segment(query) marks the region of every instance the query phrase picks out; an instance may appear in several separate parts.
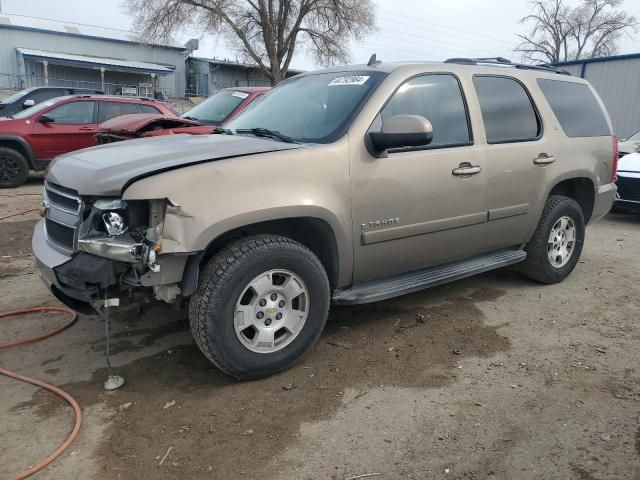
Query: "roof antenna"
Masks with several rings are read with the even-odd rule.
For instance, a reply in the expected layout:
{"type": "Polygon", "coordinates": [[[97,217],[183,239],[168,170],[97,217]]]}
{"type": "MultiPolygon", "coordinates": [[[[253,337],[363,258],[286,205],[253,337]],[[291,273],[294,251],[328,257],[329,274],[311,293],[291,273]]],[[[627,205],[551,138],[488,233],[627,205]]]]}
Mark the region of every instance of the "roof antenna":
{"type": "Polygon", "coordinates": [[[371,66],[376,64],[381,63],[376,57],[376,53],[372,54],[367,64],[367,66],[371,66]]]}

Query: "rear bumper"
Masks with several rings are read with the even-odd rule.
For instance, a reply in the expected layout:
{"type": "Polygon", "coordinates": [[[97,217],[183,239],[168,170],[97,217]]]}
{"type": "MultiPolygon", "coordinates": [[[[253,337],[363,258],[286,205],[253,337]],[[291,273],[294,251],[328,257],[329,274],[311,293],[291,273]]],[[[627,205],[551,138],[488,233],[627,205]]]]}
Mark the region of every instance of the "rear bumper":
{"type": "Polygon", "coordinates": [[[602,185],[597,188],[595,194],[593,211],[589,223],[593,223],[599,220],[603,217],[610,211],[615,199],[617,188],[614,182],[608,184],[602,185]]]}

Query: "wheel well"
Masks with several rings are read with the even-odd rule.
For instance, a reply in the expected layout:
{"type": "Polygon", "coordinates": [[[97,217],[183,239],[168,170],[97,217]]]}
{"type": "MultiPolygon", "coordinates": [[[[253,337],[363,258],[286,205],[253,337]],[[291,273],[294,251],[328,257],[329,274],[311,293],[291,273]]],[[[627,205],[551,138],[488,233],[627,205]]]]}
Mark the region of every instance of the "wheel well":
{"type": "Polygon", "coordinates": [[[13,140],[0,140],[0,147],[10,148],[16,151],[22,155],[28,163],[30,168],[33,168],[32,162],[29,153],[20,142],[13,140]]]}
{"type": "Polygon", "coordinates": [[[228,244],[240,238],[260,234],[275,234],[290,238],[306,246],[317,256],[325,268],[332,290],[336,287],[338,276],[338,250],[334,232],[330,225],[322,219],[308,217],[289,218],[257,223],[237,228],[225,233],[209,244],[200,262],[201,267],[205,264],[218,252],[228,244]]]}
{"type": "Polygon", "coordinates": [[[581,206],[584,216],[585,224],[588,223],[591,217],[593,209],[595,197],[595,188],[593,182],[587,178],[573,178],[571,179],[565,180],[557,184],[550,193],[550,195],[563,195],[572,198],[581,206]]]}

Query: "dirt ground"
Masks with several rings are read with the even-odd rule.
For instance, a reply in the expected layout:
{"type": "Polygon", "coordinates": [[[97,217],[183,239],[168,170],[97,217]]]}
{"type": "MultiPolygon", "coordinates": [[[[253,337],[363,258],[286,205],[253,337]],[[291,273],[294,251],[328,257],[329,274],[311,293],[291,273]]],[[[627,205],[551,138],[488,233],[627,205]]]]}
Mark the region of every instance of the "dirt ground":
{"type": "MultiPolygon", "coordinates": [[[[527,281],[511,270],[502,270],[397,299],[358,307],[332,308],[327,328],[316,347],[291,371],[262,381],[239,383],[221,374],[203,358],[189,335],[186,313],[157,304],[116,314],[113,323],[114,364],[127,383],[114,393],[105,393],[104,321],[84,316],[68,331],[38,343],[0,352],[0,366],[56,384],[77,398],[84,411],[82,434],[60,459],[35,477],[57,479],[343,479],[371,473],[373,479],[640,479],[640,215],[611,215],[588,230],[582,261],[563,284],[545,287],[527,281]]],[[[9,477],[53,451],[72,427],[72,411],[61,400],[36,388],[0,376],[0,478],[9,477]]],[[[0,222],[0,311],[39,305],[58,305],[37,276],[30,251],[30,236],[38,214],[29,214],[0,222]]],[[[0,319],[0,343],[41,333],[65,321],[61,315],[32,316],[0,319]]],[[[41,180],[37,178],[21,189],[0,192],[0,216],[38,206],[40,197],[14,195],[41,192],[41,180]]]]}

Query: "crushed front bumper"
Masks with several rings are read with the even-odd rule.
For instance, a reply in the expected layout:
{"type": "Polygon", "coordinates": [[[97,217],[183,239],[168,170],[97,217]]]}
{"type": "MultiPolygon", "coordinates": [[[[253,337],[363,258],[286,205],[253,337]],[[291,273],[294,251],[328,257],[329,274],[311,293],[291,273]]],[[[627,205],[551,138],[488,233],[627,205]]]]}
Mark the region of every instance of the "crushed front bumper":
{"type": "Polygon", "coordinates": [[[81,252],[72,256],[67,255],[51,247],[46,240],[44,221],[40,220],[34,230],[32,241],[32,247],[39,273],[44,282],[54,295],[67,306],[82,313],[88,313],[93,310],[91,304],[99,300],[108,288],[117,284],[119,275],[127,270],[128,264],[81,252]]]}

